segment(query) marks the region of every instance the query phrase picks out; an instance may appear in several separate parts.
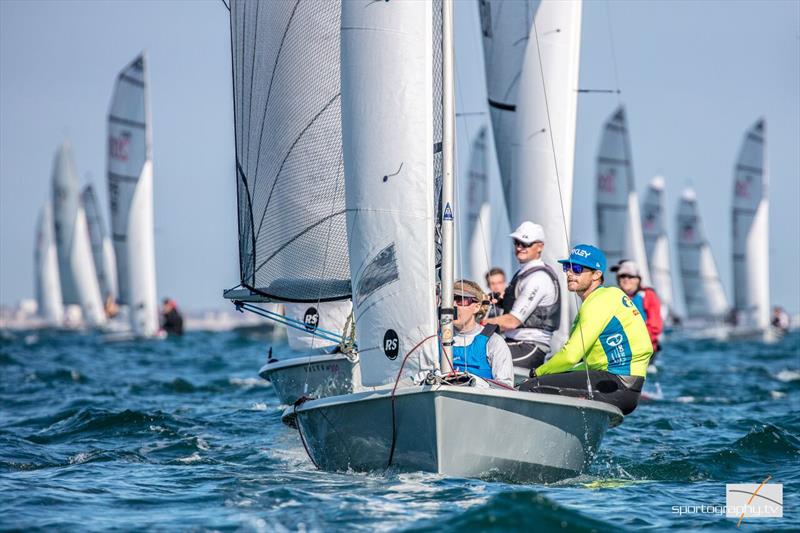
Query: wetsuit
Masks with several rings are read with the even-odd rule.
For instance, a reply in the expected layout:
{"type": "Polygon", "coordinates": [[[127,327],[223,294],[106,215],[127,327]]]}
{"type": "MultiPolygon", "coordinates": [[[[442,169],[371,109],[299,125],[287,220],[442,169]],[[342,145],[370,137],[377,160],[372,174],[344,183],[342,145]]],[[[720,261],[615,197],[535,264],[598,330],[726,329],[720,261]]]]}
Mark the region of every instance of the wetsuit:
{"type": "Polygon", "coordinates": [[[179,336],[183,335],[183,319],[180,313],[174,308],[173,308],[165,313],[164,314],[162,320],[162,327],[169,336],[179,336]]]}
{"type": "Polygon", "coordinates": [[[535,369],[536,376],[520,385],[520,390],[535,392],[553,393],[571,396],[588,397],[586,367],[580,362],[585,359],[589,372],[589,378],[592,383],[593,399],[610,403],[619,407],[625,415],[635,410],[646,374],[646,370],[652,353],[652,344],[641,314],[628,296],[617,287],[601,287],[594,290],[583,303],[573,324],[568,341],[550,360],[535,369]]]}

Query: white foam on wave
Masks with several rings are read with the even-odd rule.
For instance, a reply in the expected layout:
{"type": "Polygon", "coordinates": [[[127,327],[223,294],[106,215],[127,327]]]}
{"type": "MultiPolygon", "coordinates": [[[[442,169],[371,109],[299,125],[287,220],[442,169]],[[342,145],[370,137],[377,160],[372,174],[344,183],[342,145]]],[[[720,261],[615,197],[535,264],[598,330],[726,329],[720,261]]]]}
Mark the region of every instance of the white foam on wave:
{"type": "Polygon", "coordinates": [[[775,390],[771,390],[770,393],[772,399],[780,399],[786,396],[786,393],[779,391],[775,390]]]}
{"type": "Polygon", "coordinates": [[[82,452],[70,457],[68,461],[70,465],[80,464],[84,463],[90,459],[91,454],[86,452],[82,452]]]}
{"type": "Polygon", "coordinates": [[[255,402],[250,405],[249,410],[254,411],[266,411],[267,409],[267,404],[263,402],[255,402]]]}
{"type": "Polygon", "coordinates": [[[197,462],[202,460],[202,458],[199,454],[198,452],[194,452],[194,453],[187,457],[179,458],[175,461],[185,464],[189,464],[197,462]]]}
{"type": "Polygon", "coordinates": [[[247,389],[257,387],[267,387],[271,385],[264,380],[260,378],[252,377],[244,378],[230,377],[229,380],[229,384],[237,386],[242,387],[247,389]]]}
{"type": "Polygon", "coordinates": [[[780,381],[785,382],[790,382],[800,380],[800,371],[796,370],[784,369],[777,373],[774,377],[780,381]]]}

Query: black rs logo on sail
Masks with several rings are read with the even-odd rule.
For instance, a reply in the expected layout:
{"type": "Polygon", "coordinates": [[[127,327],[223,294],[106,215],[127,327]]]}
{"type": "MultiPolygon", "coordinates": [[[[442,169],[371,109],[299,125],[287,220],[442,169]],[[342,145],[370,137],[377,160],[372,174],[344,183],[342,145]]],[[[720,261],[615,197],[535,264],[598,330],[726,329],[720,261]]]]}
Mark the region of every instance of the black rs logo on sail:
{"type": "Polygon", "coordinates": [[[315,307],[309,307],[305,312],[303,321],[305,325],[306,330],[312,332],[316,330],[318,326],[319,322],[319,313],[315,307]]]}
{"type": "Polygon", "coordinates": [[[383,349],[385,354],[388,358],[392,360],[396,359],[399,353],[399,339],[397,334],[394,330],[390,329],[386,331],[383,340],[383,349]]]}

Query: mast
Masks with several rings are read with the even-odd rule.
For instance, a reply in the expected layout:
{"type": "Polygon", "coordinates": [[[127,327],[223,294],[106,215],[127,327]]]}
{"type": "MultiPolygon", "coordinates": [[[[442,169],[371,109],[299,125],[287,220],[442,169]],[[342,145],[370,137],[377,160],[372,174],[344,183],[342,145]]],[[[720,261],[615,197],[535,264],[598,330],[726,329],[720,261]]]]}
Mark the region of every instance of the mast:
{"type": "Polygon", "coordinates": [[[443,372],[452,366],[453,325],[454,243],[454,230],[453,209],[454,201],[453,174],[454,158],[453,141],[454,137],[453,62],[453,7],[452,0],[444,0],[442,18],[443,54],[443,74],[442,78],[443,92],[443,171],[442,202],[445,207],[442,216],[442,261],[440,325],[443,349],[441,353],[440,368],[443,372]]]}

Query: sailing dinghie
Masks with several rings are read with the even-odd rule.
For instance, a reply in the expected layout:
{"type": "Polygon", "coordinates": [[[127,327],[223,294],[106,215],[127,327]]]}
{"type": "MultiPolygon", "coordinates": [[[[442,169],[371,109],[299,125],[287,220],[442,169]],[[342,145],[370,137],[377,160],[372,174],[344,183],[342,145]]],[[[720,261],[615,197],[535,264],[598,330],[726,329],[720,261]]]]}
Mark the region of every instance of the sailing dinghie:
{"type": "Polygon", "coordinates": [[[106,321],[93,261],[86,216],[81,200],[78,179],[72,154],[71,145],[65,141],[58,150],[54,160],[52,180],[53,223],[58,260],[58,267],[61,290],[64,305],[76,305],[80,306],[84,326],[97,327],[104,325],[106,321]]]}
{"type": "Polygon", "coordinates": [[[374,390],[305,401],[285,412],[295,416],[300,435],[314,463],[325,470],[379,471],[390,466],[402,470],[424,470],[452,476],[476,477],[489,474],[520,481],[547,481],[581,473],[594,454],[607,428],[622,422],[618,408],[590,400],[494,388],[470,375],[459,386],[451,365],[453,281],[453,226],[456,215],[453,202],[453,164],[454,112],[453,97],[452,2],[398,1],[385,3],[342,2],[342,112],[346,206],[356,339],[363,383],[374,390]],[[441,306],[437,306],[437,255],[439,220],[441,224],[441,306]],[[441,183],[437,178],[439,160],[443,166],[441,183]],[[444,207],[437,221],[437,198],[444,207]]]}
{"type": "Polygon", "coordinates": [[[86,214],[94,263],[103,302],[113,302],[117,293],[116,269],[113,246],[104,226],[100,208],[92,185],[87,185],[81,195],[86,214]]]}
{"type": "MultiPolygon", "coordinates": [[[[542,225],[547,240],[541,257],[544,262],[560,272],[556,260],[567,255],[570,249],[568,241],[571,225],[582,9],[582,1],[567,1],[480,1],[480,10],[488,96],[496,149],[511,228],[517,227],[525,219],[542,225]]],[[[554,332],[551,346],[560,346],[566,341],[572,319],[577,311],[564,283],[560,283],[561,314],[559,329],[554,332]]]]}
{"type": "Polygon", "coordinates": [[[769,287],[769,219],[768,181],[765,152],[765,123],[761,118],[745,134],[734,171],[734,184],[732,214],[732,232],[733,296],[733,308],[735,324],[729,335],[738,338],[761,338],[765,340],[775,340],[770,324],[769,287]]]}
{"type": "Polygon", "coordinates": [[[118,338],[160,338],[159,311],[157,303],[154,234],[152,140],[146,55],[142,53],[123,69],[117,77],[108,116],[107,174],[111,217],[111,229],[117,268],[118,303],[125,306],[129,322],[129,330],[118,338]]]}
{"type": "MultiPolygon", "coordinates": [[[[638,198],[636,192],[631,157],[630,142],[625,111],[621,105],[604,124],[597,160],[596,205],[597,225],[599,248],[605,252],[609,268],[622,260],[633,260],[640,269],[642,286],[652,286],[645,248],[638,198]]],[[[606,279],[613,279],[611,271],[606,271],[606,279]]]]}
{"type": "Polygon", "coordinates": [[[296,3],[232,1],[230,8],[230,19],[233,74],[240,273],[240,286],[223,293],[240,307],[287,325],[290,349],[271,355],[259,374],[272,383],[281,403],[292,405],[300,397],[351,393],[358,384],[358,356],[345,349],[344,329],[351,312],[351,290],[346,228],[342,150],[340,71],[340,2],[304,2],[296,3]],[[284,315],[269,309],[270,302],[284,302],[284,315]]]}
{"type": "Polygon", "coordinates": [[[713,256],[702,225],[695,192],[692,188],[686,188],[682,194],[677,213],[678,255],[686,316],[683,325],[683,331],[691,338],[726,338],[728,328],[723,323],[728,310],[728,304],[713,256]]]}
{"type": "Polygon", "coordinates": [[[37,313],[48,327],[62,327],[64,313],[58,266],[58,259],[54,234],[54,225],[51,201],[49,199],[41,209],[38,224],[35,251],[35,288],[37,304],[37,313]]]}
{"type": "Polygon", "coordinates": [[[669,244],[664,219],[664,196],[665,182],[663,176],[655,176],[650,183],[645,198],[641,221],[646,254],[653,287],[660,299],[663,318],[669,322],[674,315],[673,302],[674,302],[669,249],[669,244]]]}

